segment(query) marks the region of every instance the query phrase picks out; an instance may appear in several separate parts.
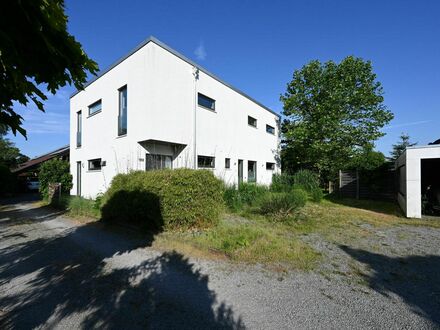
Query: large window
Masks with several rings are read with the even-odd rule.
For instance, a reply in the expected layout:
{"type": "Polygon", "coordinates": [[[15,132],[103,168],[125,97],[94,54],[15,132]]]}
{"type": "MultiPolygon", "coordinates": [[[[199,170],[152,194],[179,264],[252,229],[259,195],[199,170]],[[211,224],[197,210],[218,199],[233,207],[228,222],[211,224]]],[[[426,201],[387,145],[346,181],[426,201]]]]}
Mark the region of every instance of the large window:
{"type": "Polygon", "coordinates": [[[78,111],[77,114],[77,126],[76,141],[76,145],[77,147],[81,147],[82,143],[82,111],[78,111]]]}
{"type": "Polygon", "coordinates": [[[269,125],[266,125],[266,132],[271,134],[275,134],[275,128],[269,125]]]}
{"type": "Polygon", "coordinates": [[[257,165],[256,161],[248,161],[248,182],[256,182],[257,176],[256,172],[257,170],[257,165]]]}
{"type": "Polygon", "coordinates": [[[99,100],[89,106],[88,108],[89,110],[89,116],[90,116],[97,113],[101,112],[102,108],[102,100],[99,100]]]}
{"type": "Polygon", "coordinates": [[[124,86],[118,90],[119,94],[119,103],[118,122],[118,136],[124,135],[127,134],[127,86],[124,86]]]}
{"type": "Polygon", "coordinates": [[[207,156],[200,156],[199,154],[198,159],[198,167],[201,168],[215,168],[215,157],[207,156]]]}
{"type": "Polygon", "coordinates": [[[249,125],[256,128],[257,126],[257,119],[254,118],[250,116],[248,116],[248,125],[249,125]]]}
{"type": "Polygon", "coordinates": [[[88,161],[88,170],[91,171],[97,171],[101,170],[102,166],[102,163],[101,158],[97,158],[99,159],[93,159],[88,161]]]}
{"type": "Polygon", "coordinates": [[[215,100],[204,95],[200,93],[198,93],[198,105],[211,110],[215,111],[215,100]]]}
{"type": "Polygon", "coordinates": [[[172,169],[172,157],[168,155],[152,154],[146,154],[146,169],[147,171],[151,170],[168,169],[172,169]]]}

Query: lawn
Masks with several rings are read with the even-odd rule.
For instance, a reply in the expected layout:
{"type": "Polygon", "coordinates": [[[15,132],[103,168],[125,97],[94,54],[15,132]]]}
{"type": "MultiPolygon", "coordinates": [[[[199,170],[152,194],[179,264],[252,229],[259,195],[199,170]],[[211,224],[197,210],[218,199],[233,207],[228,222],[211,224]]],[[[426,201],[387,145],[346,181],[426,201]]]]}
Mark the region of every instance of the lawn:
{"type": "Polygon", "coordinates": [[[257,215],[247,211],[242,211],[237,214],[231,213],[225,215],[219,225],[208,230],[188,232],[165,232],[156,236],[153,247],[162,250],[174,250],[195,257],[230,260],[236,262],[267,265],[272,268],[310,270],[320,263],[322,256],[311,247],[305,238],[309,235],[319,235],[327,241],[339,245],[346,245],[374,234],[373,228],[410,225],[415,226],[423,226],[440,227],[440,221],[407,219],[403,217],[397,205],[393,203],[344,199],[326,199],[319,203],[309,202],[292,217],[281,221],[257,215]]]}

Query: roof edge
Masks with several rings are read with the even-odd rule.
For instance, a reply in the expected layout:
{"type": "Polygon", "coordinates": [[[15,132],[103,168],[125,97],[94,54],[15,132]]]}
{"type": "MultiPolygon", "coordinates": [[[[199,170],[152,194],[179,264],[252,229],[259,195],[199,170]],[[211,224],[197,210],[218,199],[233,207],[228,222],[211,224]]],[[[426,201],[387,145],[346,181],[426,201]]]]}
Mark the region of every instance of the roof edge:
{"type": "MultiPolygon", "coordinates": [[[[104,70],[87,82],[84,86],[84,89],[90,85],[126,59],[148,44],[149,42],[153,42],[164,49],[182,60],[195,67],[202,72],[226,86],[236,92],[268,111],[275,115],[281,120],[281,115],[272,110],[256,100],[237,88],[233,86],[221,79],[217,76],[198,64],[183,55],[170,47],[153,36],[150,36],[134,48],[128,53],[120,58],[104,70]]],[[[70,95],[70,99],[82,91],[83,90],[78,90],[70,95]]]]}

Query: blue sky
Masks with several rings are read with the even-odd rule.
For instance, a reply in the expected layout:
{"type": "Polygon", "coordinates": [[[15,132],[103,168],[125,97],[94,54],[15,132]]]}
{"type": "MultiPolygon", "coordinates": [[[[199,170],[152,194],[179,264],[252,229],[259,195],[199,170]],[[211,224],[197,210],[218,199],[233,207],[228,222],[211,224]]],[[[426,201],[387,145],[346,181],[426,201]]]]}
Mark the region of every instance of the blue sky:
{"type": "MultiPolygon", "coordinates": [[[[387,154],[401,132],[405,132],[421,145],[440,138],[440,41],[440,1],[382,1],[338,1],[276,1],[225,1],[118,1],[112,0],[104,1],[66,0],[66,9],[69,19],[69,30],[82,44],[87,54],[104,69],[151,34],[279,113],[282,108],[279,97],[284,91],[293,71],[313,59],[339,61],[350,54],[370,60],[385,90],[385,103],[395,115],[395,119],[383,131],[388,134],[376,143],[377,149],[387,154]]],[[[23,115],[28,133],[28,141],[19,136],[11,138],[24,153],[32,157],[69,143],[69,96],[73,91],[73,87],[65,87],[47,101],[45,114],[39,113],[32,107],[25,108],[17,106],[18,111],[23,115]]]]}

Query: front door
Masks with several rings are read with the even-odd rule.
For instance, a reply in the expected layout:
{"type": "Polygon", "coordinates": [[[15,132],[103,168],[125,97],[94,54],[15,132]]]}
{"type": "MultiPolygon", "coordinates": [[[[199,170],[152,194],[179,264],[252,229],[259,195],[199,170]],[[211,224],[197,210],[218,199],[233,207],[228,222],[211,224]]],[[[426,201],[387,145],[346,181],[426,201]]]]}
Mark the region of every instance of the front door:
{"type": "Polygon", "coordinates": [[[238,184],[241,184],[243,181],[243,160],[240,160],[239,158],[238,163],[238,184]]]}
{"type": "Polygon", "coordinates": [[[77,162],[77,180],[76,184],[77,188],[77,196],[81,196],[81,171],[82,165],[81,167],[81,162],[77,162]]]}

